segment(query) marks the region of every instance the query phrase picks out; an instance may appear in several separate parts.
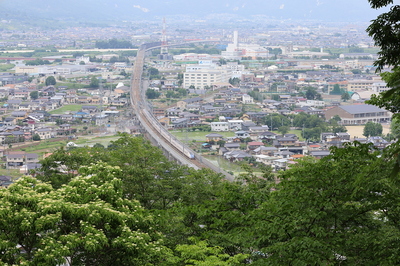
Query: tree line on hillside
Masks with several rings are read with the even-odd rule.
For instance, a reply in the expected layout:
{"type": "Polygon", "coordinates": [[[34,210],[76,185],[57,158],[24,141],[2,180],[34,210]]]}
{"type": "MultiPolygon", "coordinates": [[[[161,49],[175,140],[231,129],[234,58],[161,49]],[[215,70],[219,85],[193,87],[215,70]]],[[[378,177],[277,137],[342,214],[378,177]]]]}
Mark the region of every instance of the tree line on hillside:
{"type": "Polygon", "coordinates": [[[400,229],[397,222],[400,215],[398,174],[392,175],[396,159],[390,156],[395,146],[381,152],[366,144],[350,144],[341,149],[334,148],[331,155],[321,160],[309,158],[300,161],[290,169],[274,177],[268,167],[262,167],[257,175],[249,170],[232,182],[228,182],[220,175],[208,170],[194,170],[168,161],[159,150],[141,138],[123,134],[109,145],[58,150],[42,161],[42,167],[31,176],[22,177],[7,189],[0,190],[1,207],[0,234],[0,261],[7,264],[27,263],[57,265],[68,259],[73,265],[109,265],[114,262],[120,265],[255,265],[360,264],[399,264],[398,248],[400,229]],[[281,181],[277,184],[273,181],[276,177],[281,181]]]}
{"type": "Polygon", "coordinates": [[[130,41],[122,40],[118,40],[114,38],[106,41],[96,41],[95,46],[96,48],[103,49],[107,49],[124,48],[133,48],[133,46],[131,42],[130,41]]]}

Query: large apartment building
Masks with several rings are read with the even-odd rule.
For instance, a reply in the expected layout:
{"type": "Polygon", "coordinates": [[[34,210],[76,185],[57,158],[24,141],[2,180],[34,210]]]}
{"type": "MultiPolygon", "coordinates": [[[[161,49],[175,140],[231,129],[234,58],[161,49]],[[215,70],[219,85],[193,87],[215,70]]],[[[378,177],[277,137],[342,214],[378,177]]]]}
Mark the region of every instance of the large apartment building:
{"type": "Polygon", "coordinates": [[[206,87],[210,87],[218,83],[228,82],[232,75],[231,73],[232,71],[228,69],[217,68],[216,66],[209,64],[211,65],[195,65],[187,66],[184,74],[184,78],[183,87],[187,89],[191,86],[193,86],[196,88],[203,89],[206,87]]]}
{"type": "Polygon", "coordinates": [[[374,83],[374,80],[369,80],[365,79],[361,80],[361,79],[359,80],[349,80],[347,86],[347,90],[350,91],[365,90],[369,90],[373,87],[374,83]]]}

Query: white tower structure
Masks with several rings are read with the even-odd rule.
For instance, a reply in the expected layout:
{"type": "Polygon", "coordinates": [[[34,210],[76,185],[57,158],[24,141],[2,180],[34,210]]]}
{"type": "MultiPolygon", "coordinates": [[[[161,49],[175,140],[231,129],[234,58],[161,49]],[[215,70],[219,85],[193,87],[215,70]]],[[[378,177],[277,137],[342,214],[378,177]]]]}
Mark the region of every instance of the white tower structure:
{"type": "Polygon", "coordinates": [[[172,56],[168,53],[168,45],[166,31],[166,22],[164,17],[163,19],[163,25],[161,41],[161,45],[160,54],[157,56],[159,60],[172,60],[172,56]]]}
{"type": "Polygon", "coordinates": [[[224,58],[231,60],[241,59],[241,55],[242,53],[240,49],[239,50],[238,35],[238,31],[234,31],[233,34],[233,43],[229,43],[226,49],[226,51],[222,51],[221,55],[224,58]]]}
{"type": "Polygon", "coordinates": [[[166,25],[165,18],[163,18],[163,26],[161,42],[161,52],[159,53],[164,54],[168,54],[167,42],[166,29],[166,25]]]}
{"type": "Polygon", "coordinates": [[[236,50],[237,48],[238,50],[238,31],[234,31],[233,36],[233,44],[236,50]]]}

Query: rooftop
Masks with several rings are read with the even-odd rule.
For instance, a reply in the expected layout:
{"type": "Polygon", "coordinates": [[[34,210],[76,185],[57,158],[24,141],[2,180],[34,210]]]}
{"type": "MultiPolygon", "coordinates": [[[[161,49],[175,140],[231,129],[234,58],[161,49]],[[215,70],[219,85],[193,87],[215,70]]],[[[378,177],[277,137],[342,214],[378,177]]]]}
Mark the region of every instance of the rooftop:
{"type": "Polygon", "coordinates": [[[385,110],[373,105],[363,104],[359,104],[361,105],[349,105],[339,106],[339,108],[341,108],[345,111],[351,114],[369,113],[376,112],[386,112],[386,110],[385,110]]]}

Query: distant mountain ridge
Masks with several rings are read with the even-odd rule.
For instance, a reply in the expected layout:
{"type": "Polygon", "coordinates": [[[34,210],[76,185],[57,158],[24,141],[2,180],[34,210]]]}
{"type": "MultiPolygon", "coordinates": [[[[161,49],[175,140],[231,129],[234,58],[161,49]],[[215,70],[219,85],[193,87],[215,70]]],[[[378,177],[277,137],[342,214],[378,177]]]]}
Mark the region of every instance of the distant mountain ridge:
{"type": "Polygon", "coordinates": [[[337,0],[333,1],[323,0],[283,0],[279,1],[265,0],[232,0],[218,1],[204,0],[200,1],[186,0],[171,0],[167,1],[145,0],[67,0],[63,1],[45,0],[0,0],[0,18],[11,16],[15,14],[24,14],[28,16],[48,18],[68,18],[92,21],[111,20],[124,20],[151,19],[155,17],[184,14],[199,19],[214,13],[234,14],[248,19],[252,15],[264,15],[279,19],[309,19],[327,21],[368,21],[376,17],[380,12],[371,9],[367,0],[337,0]]]}

